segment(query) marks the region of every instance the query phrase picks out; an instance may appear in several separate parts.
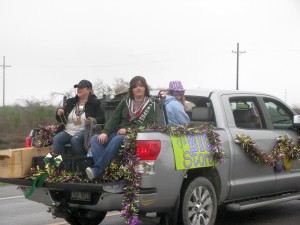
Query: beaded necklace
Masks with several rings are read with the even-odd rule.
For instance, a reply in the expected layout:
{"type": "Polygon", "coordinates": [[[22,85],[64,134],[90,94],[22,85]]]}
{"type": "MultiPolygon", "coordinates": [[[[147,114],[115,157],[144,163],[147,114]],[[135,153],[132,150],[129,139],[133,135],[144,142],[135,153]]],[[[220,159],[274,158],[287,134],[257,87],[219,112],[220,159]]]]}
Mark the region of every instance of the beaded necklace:
{"type": "Polygon", "coordinates": [[[80,117],[85,111],[85,103],[84,105],[80,105],[78,102],[75,106],[75,113],[77,117],[80,117]]]}
{"type": "Polygon", "coordinates": [[[59,116],[61,121],[62,121],[61,123],[66,126],[67,125],[63,122],[66,121],[67,124],[67,120],[64,114],[63,114],[59,116]],[[63,119],[64,119],[64,120],[63,120],[63,119]]]}
{"type": "Polygon", "coordinates": [[[135,114],[142,108],[144,102],[144,98],[142,101],[138,101],[134,100],[131,102],[131,112],[135,114]]]}
{"type": "Polygon", "coordinates": [[[129,113],[129,119],[130,121],[136,118],[137,116],[138,118],[140,114],[143,109],[144,103],[145,105],[145,100],[146,98],[144,97],[141,103],[138,105],[137,101],[130,99],[129,102],[129,107],[128,105],[129,113]]]}

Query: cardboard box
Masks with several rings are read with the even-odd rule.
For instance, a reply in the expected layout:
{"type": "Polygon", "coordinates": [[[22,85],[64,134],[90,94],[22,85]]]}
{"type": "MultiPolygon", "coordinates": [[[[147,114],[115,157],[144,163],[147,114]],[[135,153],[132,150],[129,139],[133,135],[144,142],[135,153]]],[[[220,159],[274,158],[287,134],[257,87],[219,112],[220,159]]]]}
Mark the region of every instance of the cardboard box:
{"type": "Polygon", "coordinates": [[[45,156],[51,151],[50,147],[37,148],[31,147],[29,148],[23,148],[4,150],[0,150],[0,177],[3,178],[23,178],[29,175],[30,170],[32,165],[32,158],[36,156],[45,156]]]}

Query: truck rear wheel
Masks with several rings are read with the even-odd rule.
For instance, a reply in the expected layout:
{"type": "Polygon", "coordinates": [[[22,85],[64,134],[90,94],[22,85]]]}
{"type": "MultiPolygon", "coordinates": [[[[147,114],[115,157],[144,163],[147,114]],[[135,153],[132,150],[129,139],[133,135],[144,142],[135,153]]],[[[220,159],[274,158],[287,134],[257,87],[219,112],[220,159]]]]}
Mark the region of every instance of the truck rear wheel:
{"type": "Polygon", "coordinates": [[[72,225],[97,225],[101,223],[104,219],[106,215],[106,212],[100,212],[92,210],[86,209],[75,209],[66,213],[64,217],[65,220],[72,225]]]}
{"type": "Polygon", "coordinates": [[[217,200],[214,187],[208,179],[204,177],[197,177],[186,185],[183,189],[181,203],[179,213],[181,221],[181,224],[186,225],[213,225],[215,221],[216,217],[217,209],[217,200]]]}

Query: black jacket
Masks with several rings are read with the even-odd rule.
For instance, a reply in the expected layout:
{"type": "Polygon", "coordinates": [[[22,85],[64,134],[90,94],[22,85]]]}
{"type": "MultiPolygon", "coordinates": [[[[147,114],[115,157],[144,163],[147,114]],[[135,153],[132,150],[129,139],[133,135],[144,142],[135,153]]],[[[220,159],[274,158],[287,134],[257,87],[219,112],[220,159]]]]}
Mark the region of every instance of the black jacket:
{"type": "MultiPolygon", "coordinates": [[[[101,100],[95,97],[97,96],[93,95],[90,95],[92,96],[89,96],[88,100],[85,105],[85,112],[86,118],[91,117],[96,119],[98,125],[99,124],[104,124],[105,122],[105,116],[104,112],[102,108],[101,100]]],[[[72,111],[76,104],[79,98],[76,94],[76,97],[71,98],[67,99],[66,103],[64,107],[64,113],[62,116],[58,116],[56,110],[56,119],[59,123],[66,124],[67,124],[67,119],[71,111],[72,111]]],[[[63,130],[65,126],[59,126],[59,131],[63,130]]]]}

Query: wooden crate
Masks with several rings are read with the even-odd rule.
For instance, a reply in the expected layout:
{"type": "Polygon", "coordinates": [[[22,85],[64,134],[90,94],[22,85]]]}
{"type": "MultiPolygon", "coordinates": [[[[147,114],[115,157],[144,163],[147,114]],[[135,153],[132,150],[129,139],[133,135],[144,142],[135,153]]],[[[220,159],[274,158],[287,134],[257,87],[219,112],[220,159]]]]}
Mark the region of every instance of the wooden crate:
{"type": "Polygon", "coordinates": [[[37,148],[31,147],[29,148],[20,148],[16,149],[0,150],[0,177],[3,178],[21,178],[25,177],[29,174],[32,164],[32,158],[36,156],[45,156],[51,151],[50,147],[37,148]]]}

